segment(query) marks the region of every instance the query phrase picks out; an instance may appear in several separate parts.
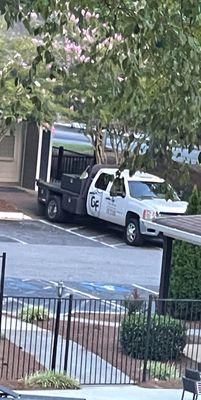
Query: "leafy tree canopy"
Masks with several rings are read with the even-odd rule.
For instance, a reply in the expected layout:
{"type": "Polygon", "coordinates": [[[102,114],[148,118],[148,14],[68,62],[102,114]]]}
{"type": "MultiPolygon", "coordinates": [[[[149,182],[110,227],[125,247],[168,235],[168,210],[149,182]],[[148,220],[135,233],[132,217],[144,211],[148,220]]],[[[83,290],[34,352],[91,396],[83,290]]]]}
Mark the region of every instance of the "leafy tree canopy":
{"type": "Polygon", "coordinates": [[[187,146],[191,150],[193,145],[200,145],[201,89],[201,76],[200,72],[201,58],[201,9],[200,0],[167,0],[163,2],[159,0],[124,1],[100,0],[65,1],[49,0],[2,0],[0,6],[0,11],[9,27],[20,21],[32,36],[40,37],[41,43],[37,47],[37,54],[33,56],[28,85],[33,85],[34,76],[41,63],[50,65],[50,75],[56,80],[60,79],[64,84],[70,108],[75,112],[74,119],[78,117],[98,132],[105,126],[109,128],[118,127],[122,131],[138,132],[138,139],[130,134],[125,153],[126,159],[131,169],[137,164],[143,168],[152,159],[171,156],[171,147],[175,145],[187,146]],[[141,145],[148,140],[148,151],[145,155],[140,155],[141,145]],[[133,140],[138,142],[133,152],[133,140]]]}

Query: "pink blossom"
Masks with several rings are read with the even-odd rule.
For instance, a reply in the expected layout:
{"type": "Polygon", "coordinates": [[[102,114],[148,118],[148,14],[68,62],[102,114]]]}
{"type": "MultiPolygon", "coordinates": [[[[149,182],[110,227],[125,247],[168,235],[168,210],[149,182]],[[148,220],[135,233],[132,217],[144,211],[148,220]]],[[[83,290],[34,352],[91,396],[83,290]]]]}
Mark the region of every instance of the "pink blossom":
{"type": "Polygon", "coordinates": [[[71,14],[70,17],[70,21],[75,22],[76,20],[76,18],[74,14],[71,14]]]}
{"type": "Polygon", "coordinates": [[[120,34],[116,33],[115,32],[114,38],[117,42],[121,42],[123,39],[122,35],[119,33],[120,34]]]}
{"type": "Polygon", "coordinates": [[[51,63],[47,64],[46,65],[46,69],[49,70],[51,69],[52,65],[51,63]]]}
{"type": "Polygon", "coordinates": [[[81,55],[80,60],[82,62],[84,62],[86,57],[84,56],[86,55],[81,55]]]}
{"type": "Polygon", "coordinates": [[[123,80],[125,79],[120,76],[117,77],[117,78],[119,82],[125,81],[123,80]]]}
{"type": "Polygon", "coordinates": [[[93,28],[91,32],[93,36],[94,35],[97,33],[97,28],[94,28],[94,30],[93,28]]]}
{"type": "Polygon", "coordinates": [[[36,13],[35,12],[31,12],[30,16],[32,20],[37,20],[38,17],[36,13]]]}
{"type": "Polygon", "coordinates": [[[92,15],[88,10],[85,15],[86,19],[90,19],[92,16],[92,15]]]}
{"type": "Polygon", "coordinates": [[[21,65],[23,68],[27,68],[28,66],[28,64],[27,63],[23,61],[22,63],[21,61],[21,65]]]}
{"type": "Polygon", "coordinates": [[[84,61],[86,63],[90,61],[90,57],[86,57],[84,61]]]}
{"type": "Polygon", "coordinates": [[[36,45],[43,45],[44,44],[43,40],[34,38],[32,38],[32,43],[36,45]]]}

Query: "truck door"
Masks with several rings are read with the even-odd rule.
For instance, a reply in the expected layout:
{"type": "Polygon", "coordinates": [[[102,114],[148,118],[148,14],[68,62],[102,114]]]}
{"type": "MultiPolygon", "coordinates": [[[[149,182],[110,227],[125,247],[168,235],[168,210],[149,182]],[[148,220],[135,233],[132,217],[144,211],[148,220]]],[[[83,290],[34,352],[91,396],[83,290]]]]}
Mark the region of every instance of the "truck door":
{"type": "Polygon", "coordinates": [[[92,183],[89,189],[89,191],[87,199],[87,214],[98,218],[103,218],[101,217],[102,211],[101,213],[102,208],[103,198],[106,192],[107,188],[109,184],[113,178],[113,175],[112,175],[102,172],[94,183],[92,183]]]}
{"type": "Polygon", "coordinates": [[[100,218],[111,222],[120,225],[124,225],[125,220],[126,206],[126,191],[124,182],[124,178],[121,178],[117,177],[109,187],[109,192],[104,194],[104,199],[102,199],[102,204],[100,218]]]}

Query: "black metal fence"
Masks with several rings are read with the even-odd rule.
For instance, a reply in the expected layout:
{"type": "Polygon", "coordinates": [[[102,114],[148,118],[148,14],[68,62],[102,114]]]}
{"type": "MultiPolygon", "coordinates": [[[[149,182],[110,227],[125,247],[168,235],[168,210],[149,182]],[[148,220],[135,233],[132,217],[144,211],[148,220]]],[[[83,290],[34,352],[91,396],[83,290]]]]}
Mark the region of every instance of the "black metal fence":
{"type": "Polygon", "coordinates": [[[4,379],[17,379],[39,370],[46,370],[51,369],[68,373],[72,377],[76,378],[83,384],[123,384],[136,383],[144,380],[155,379],[178,380],[186,367],[196,368],[201,359],[201,301],[159,300],[150,296],[148,301],[142,300],[124,301],[119,300],[75,299],[71,296],[67,298],[51,298],[4,297],[1,330],[0,353],[0,377],[4,379]]]}
{"type": "Polygon", "coordinates": [[[62,175],[62,173],[74,174],[79,175],[85,170],[88,165],[93,165],[94,163],[94,156],[92,155],[83,154],[63,149],[63,147],[58,148],[53,146],[52,151],[52,156],[51,175],[51,179],[54,180],[60,180],[62,175]]]}

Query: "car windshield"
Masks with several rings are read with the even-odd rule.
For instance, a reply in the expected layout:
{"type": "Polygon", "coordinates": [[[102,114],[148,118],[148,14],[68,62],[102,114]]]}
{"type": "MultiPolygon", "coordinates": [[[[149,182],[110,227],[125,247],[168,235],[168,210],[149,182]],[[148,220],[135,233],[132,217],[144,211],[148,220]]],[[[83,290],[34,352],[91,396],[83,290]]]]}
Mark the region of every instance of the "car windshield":
{"type": "Polygon", "coordinates": [[[134,181],[130,181],[128,182],[129,186],[130,196],[134,198],[141,199],[166,199],[166,200],[170,199],[174,201],[178,201],[180,199],[179,198],[177,194],[174,190],[168,183],[164,182],[146,182],[134,181]]]}

